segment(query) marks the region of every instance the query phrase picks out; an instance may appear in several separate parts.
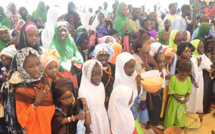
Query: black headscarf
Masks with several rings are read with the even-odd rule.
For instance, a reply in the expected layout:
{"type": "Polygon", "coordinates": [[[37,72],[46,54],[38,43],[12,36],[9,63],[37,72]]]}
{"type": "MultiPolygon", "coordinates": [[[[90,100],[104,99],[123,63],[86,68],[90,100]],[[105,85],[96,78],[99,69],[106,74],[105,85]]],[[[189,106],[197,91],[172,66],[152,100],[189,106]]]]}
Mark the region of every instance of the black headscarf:
{"type": "Polygon", "coordinates": [[[177,47],[177,54],[179,57],[186,48],[190,48],[192,53],[195,49],[191,43],[187,42],[181,42],[177,47]]]}
{"type": "Polygon", "coordinates": [[[89,40],[89,34],[81,32],[79,33],[78,34],[76,40],[76,44],[77,46],[81,46],[81,45],[84,41],[85,40],[89,40]]]}
{"type": "MultiPolygon", "coordinates": [[[[37,27],[34,23],[28,22],[30,23],[26,23],[21,26],[20,30],[19,39],[19,43],[18,50],[23,49],[21,48],[31,47],[27,42],[25,35],[25,29],[26,25],[31,24],[35,25],[35,27],[37,27]]],[[[39,52],[41,55],[42,51],[42,49],[41,51],[39,40],[40,42],[39,37],[38,35],[38,38],[36,46],[32,47],[39,52]]]]}
{"type": "Polygon", "coordinates": [[[74,27],[77,28],[78,26],[78,22],[77,13],[76,12],[72,12],[71,9],[71,8],[74,4],[74,6],[76,5],[72,2],[69,2],[68,7],[68,9],[66,21],[69,22],[70,25],[70,18],[72,14],[74,21],[74,27]]]}
{"type": "Polygon", "coordinates": [[[28,13],[27,9],[24,7],[20,7],[19,9],[19,13],[24,21],[26,21],[26,17],[28,13]],[[26,10],[26,15],[24,16],[22,15],[22,11],[25,10],[26,10]]]}

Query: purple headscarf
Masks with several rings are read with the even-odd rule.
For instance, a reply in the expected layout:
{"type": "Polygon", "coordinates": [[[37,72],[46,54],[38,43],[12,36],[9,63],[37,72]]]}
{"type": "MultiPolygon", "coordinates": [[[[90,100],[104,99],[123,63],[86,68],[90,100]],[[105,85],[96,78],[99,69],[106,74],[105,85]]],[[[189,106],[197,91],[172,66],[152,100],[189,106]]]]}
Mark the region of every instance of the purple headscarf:
{"type": "Polygon", "coordinates": [[[157,35],[158,35],[158,34],[155,29],[148,31],[148,33],[153,37],[157,35]]]}

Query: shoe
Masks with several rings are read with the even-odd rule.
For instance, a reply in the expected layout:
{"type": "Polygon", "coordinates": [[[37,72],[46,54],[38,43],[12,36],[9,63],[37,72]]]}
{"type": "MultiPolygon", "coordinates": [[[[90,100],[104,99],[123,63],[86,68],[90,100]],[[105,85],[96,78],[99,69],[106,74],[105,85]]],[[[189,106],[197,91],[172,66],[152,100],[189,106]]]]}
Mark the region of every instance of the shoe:
{"type": "Polygon", "coordinates": [[[149,134],[155,134],[154,130],[151,128],[150,129],[146,129],[151,133],[149,134]]]}
{"type": "Polygon", "coordinates": [[[153,126],[155,127],[159,129],[160,129],[164,130],[165,128],[165,127],[161,125],[156,125],[158,126],[153,126]]]}

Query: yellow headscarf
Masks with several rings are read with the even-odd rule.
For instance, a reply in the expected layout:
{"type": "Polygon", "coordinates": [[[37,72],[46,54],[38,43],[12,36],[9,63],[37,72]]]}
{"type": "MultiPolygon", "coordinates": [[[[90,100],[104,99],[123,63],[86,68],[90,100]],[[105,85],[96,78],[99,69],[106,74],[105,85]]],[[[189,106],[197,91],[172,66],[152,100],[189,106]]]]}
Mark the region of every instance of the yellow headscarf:
{"type": "Polygon", "coordinates": [[[195,48],[195,52],[194,50],[193,55],[198,56],[200,56],[200,54],[199,54],[197,49],[199,44],[201,41],[202,40],[196,39],[190,42],[195,48]]]}
{"type": "Polygon", "coordinates": [[[177,44],[174,43],[174,42],[176,35],[179,31],[177,30],[173,30],[170,35],[169,42],[169,43],[168,47],[171,48],[176,52],[177,50],[177,44]]]}

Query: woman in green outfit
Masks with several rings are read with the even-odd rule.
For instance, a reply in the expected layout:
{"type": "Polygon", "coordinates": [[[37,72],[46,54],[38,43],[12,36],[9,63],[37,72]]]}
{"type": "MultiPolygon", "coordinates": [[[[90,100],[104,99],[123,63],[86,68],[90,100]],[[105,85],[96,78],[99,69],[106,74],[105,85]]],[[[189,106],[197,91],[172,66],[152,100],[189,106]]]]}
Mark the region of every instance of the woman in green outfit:
{"type": "Polygon", "coordinates": [[[50,46],[50,49],[55,50],[59,53],[60,57],[60,75],[64,77],[70,77],[73,83],[75,88],[77,88],[77,77],[76,75],[81,69],[83,62],[82,56],[81,55],[74,42],[71,41],[69,35],[68,29],[67,29],[68,27],[66,23],[61,21],[57,23],[56,24],[54,30],[55,33],[50,46]]]}
{"type": "Polygon", "coordinates": [[[188,100],[189,102],[189,97],[192,92],[192,83],[190,78],[188,75],[190,74],[192,66],[187,60],[182,60],[180,64],[179,63],[178,74],[175,75],[170,79],[168,93],[170,96],[170,98],[169,98],[166,112],[164,122],[164,126],[166,127],[170,127],[174,125],[176,125],[180,127],[184,127],[186,117],[187,105],[188,100]]]}
{"type": "Polygon", "coordinates": [[[9,28],[11,27],[11,23],[10,19],[6,16],[4,12],[4,9],[1,5],[0,7],[0,21],[1,25],[4,25],[9,28]]]}
{"type": "Polygon", "coordinates": [[[46,22],[47,14],[47,10],[45,8],[45,3],[42,1],[40,1],[34,14],[34,19],[39,17],[40,18],[41,18],[43,22],[46,22]]]}

